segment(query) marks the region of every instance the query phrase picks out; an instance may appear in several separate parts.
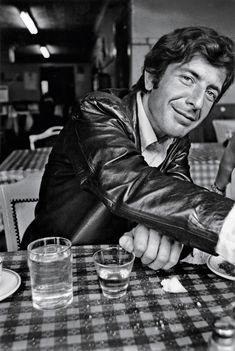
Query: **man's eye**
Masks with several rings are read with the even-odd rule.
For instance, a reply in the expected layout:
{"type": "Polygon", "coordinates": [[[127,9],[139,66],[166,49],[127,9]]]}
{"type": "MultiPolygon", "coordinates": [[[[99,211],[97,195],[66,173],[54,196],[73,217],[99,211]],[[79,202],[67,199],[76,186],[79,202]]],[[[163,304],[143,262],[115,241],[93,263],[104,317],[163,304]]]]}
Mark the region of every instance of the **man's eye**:
{"type": "Polygon", "coordinates": [[[209,90],[208,92],[207,90],[207,95],[209,100],[211,101],[215,101],[217,97],[216,93],[214,93],[214,92],[209,90]]]}
{"type": "Polygon", "coordinates": [[[193,83],[193,81],[192,77],[184,75],[185,76],[181,76],[183,77],[181,78],[184,84],[189,85],[193,83]]]}

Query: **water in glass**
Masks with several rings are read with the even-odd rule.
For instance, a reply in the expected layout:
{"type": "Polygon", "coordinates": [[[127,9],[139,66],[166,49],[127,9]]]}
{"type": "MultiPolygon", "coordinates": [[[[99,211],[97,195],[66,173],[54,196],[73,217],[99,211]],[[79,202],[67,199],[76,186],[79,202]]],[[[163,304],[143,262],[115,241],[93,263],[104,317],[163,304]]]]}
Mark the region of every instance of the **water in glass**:
{"type": "Polygon", "coordinates": [[[28,260],[28,264],[30,269],[32,292],[33,306],[38,309],[54,309],[64,307],[71,303],[73,298],[72,271],[72,261],[71,250],[66,250],[66,246],[55,244],[51,244],[49,245],[37,247],[31,250],[28,260]]]}
{"type": "Polygon", "coordinates": [[[114,298],[120,297],[126,294],[126,290],[128,286],[129,281],[130,271],[127,269],[123,268],[116,272],[113,271],[108,269],[101,269],[99,273],[99,279],[100,283],[104,296],[109,297],[116,297],[114,298]]]}
{"type": "Polygon", "coordinates": [[[118,298],[123,296],[126,294],[130,276],[134,260],[135,257],[133,253],[130,253],[118,246],[107,247],[96,252],[93,257],[98,276],[99,282],[104,296],[110,298],[118,298]]]}

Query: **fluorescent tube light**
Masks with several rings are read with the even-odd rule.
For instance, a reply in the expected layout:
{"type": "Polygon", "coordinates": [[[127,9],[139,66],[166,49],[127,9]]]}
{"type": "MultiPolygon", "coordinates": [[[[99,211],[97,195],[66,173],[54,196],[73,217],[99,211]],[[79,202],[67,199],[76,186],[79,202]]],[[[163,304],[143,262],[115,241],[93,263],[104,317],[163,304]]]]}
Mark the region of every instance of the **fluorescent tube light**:
{"type": "Polygon", "coordinates": [[[30,16],[28,12],[25,11],[21,11],[20,14],[20,16],[23,21],[25,25],[28,29],[31,34],[37,34],[38,32],[38,30],[34,22],[30,16]]]}
{"type": "Polygon", "coordinates": [[[49,58],[50,56],[50,54],[46,46],[42,46],[41,45],[40,50],[44,58],[49,58]]]}

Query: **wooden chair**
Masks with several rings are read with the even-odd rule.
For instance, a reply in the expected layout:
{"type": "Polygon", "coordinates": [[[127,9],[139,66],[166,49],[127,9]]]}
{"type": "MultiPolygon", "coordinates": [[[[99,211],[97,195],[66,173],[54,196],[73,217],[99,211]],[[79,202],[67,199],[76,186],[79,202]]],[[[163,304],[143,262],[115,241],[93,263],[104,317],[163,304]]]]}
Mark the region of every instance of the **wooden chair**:
{"type": "Polygon", "coordinates": [[[35,150],[36,145],[35,145],[38,141],[42,141],[43,139],[43,146],[52,146],[56,136],[58,135],[63,127],[64,126],[54,126],[47,129],[47,130],[42,133],[29,135],[30,148],[31,150],[35,150]]]}
{"type": "Polygon", "coordinates": [[[42,176],[42,172],[36,172],[31,174],[26,178],[18,182],[5,185],[0,185],[0,200],[3,217],[4,228],[6,240],[7,251],[16,251],[20,249],[20,244],[24,233],[27,227],[34,218],[34,211],[39,195],[39,190],[42,176]]]}

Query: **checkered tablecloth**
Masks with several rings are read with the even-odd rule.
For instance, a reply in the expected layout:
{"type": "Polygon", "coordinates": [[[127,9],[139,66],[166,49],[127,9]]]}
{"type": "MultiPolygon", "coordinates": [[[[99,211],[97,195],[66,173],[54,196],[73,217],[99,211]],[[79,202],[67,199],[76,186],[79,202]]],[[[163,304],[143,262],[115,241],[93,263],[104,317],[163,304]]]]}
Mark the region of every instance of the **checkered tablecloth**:
{"type": "Polygon", "coordinates": [[[37,311],[32,306],[29,273],[26,260],[26,252],[3,253],[3,267],[11,269],[19,273],[22,279],[21,285],[17,292],[0,303],[0,350],[30,350],[57,351],[76,350],[123,351],[172,350],[176,351],[197,350],[204,350],[211,331],[211,324],[215,317],[226,315],[231,312],[231,307],[234,300],[234,282],[220,277],[211,272],[206,265],[194,266],[184,263],[167,272],[161,271],[156,272],[142,266],[140,261],[136,258],[130,280],[130,285],[126,296],[116,300],[110,300],[102,296],[93,262],[92,255],[100,246],[83,246],[73,248],[74,259],[73,265],[74,301],[68,308],[56,311],[37,311]],[[160,282],[164,279],[176,276],[187,290],[187,293],[167,293],[162,290],[160,282]]]}
{"type": "Polygon", "coordinates": [[[214,183],[218,169],[219,165],[224,149],[222,145],[218,143],[193,143],[190,150],[189,157],[190,170],[191,176],[195,184],[210,189],[211,185],[214,183]]]}
{"type": "Polygon", "coordinates": [[[48,159],[49,154],[52,148],[44,147],[46,148],[41,148],[34,150],[25,149],[21,150],[15,150],[4,160],[0,166],[0,184],[12,183],[20,180],[24,178],[28,175],[34,172],[43,170],[48,159]]]}
{"type": "MultiPolygon", "coordinates": [[[[47,162],[48,158],[51,148],[46,147],[44,148],[39,148],[35,150],[24,149],[14,150],[0,165],[0,184],[8,184],[13,183],[19,181],[23,179],[34,172],[41,171],[43,170],[47,162]]],[[[4,226],[2,216],[1,207],[0,203],[0,232],[4,232],[4,226]]]]}
{"type": "Polygon", "coordinates": [[[214,160],[212,161],[190,162],[190,171],[192,179],[195,184],[206,188],[210,190],[212,184],[214,183],[218,169],[219,165],[219,160],[214,160]]]}

